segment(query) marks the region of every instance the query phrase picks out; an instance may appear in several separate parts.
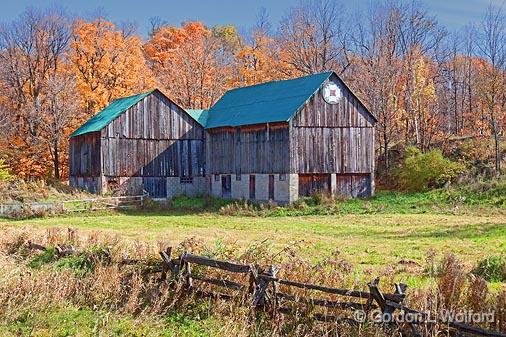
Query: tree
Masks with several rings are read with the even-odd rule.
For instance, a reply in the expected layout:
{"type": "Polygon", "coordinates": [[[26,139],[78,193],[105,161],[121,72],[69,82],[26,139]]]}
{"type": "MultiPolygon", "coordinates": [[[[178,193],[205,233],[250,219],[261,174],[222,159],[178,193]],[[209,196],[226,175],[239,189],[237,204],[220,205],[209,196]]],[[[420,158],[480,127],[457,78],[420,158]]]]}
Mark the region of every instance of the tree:
{"type": "Polygon", "coordinates": [[[399,88],[399,81],[402,71],[402,64],[399,45],[400,33],[399,26],[402,19],[402,14],[398,8],[390,5],[386,6],[378,6],[372,9],[365,23],[359,23],[353,42],[358,55],[355,61],[356,66],[349,68],[354,70],[353,74],[349,74],[350,82],[362,96],[379,121],[376,130],[379,142],[379,156],[384,170],[388,171],[390,167],[389,150],[391,145],[399,140],[401,100],[399,88]]]}
{"type": "Polygon", "coordinates": [[[429,149],[434,136],[438,129],[438,116],[433,113],[433,105],[436,101],[435,86],[433,81],[430,77],[427,61],[421,56],[416,59],[414,64],[411,88],[413,88],[410,100],[411,112],[406,112],[407,118],[411,120],[414,127],[415,135],[415,144],[425,151],[429,149]]]}
{"type": "Polygon", "coordinates": [[[44,116],[42,120],[42,125],[43,133],[42,138],[47,145],[53,162],[53,171],[55,179],[60,179],[62,170],[61,164],[62,160],[62,154],[66,154],[67,146],[67,138],[71,132],[78,126],[80,109],[78,100],[75,99],[79,97],[76,86],[75,78],[69,66],[64,67],[60,67],[61,70],[53,75],[48,79],[46,91],[48,97],[44,109],[44,116]]]}
{"type": "Polygon", "coordinates": [[[144,50],[150,66],[162,86],[178,103],[187,108],[195,108],[200,109],[209,108],[231,84],[231,72],[235,45],[238,38],[233,36],[238,34],[233,27],[219,27],[214,32],[199,22],[182,23],[181,28],[164,26],[158,30],[144,46],[144,50]]]}
{"type": "Polygon", "coordinates": [[[56,10],[42,12],[29,8],[19,18],[8,25],[2,26],[0,30],[0,81],[7,87],[3,93],[9,102],[3,105],[9,113],[10,127],[13,135],[7,139],[10,166],[21,176],[36,176],[42,174],[47,170],[46,153],[42,136],[45,104],[48,97],[47,87],[49,78],[59,71],[70,37],[69,23],[63,12],[56,10]]]}
{"type": "Polygon", "coordinates": [[[280,61],[279,54],[279,50],[276,46],[276,40],[269,34],[270,26],[265,9],[262,9],[257,16],[257,22],[251,31],[250,35],[246,44],[236,54],[238,71],[237,69],[238,78],[236,82],[236,86],[250,85],[268,81],[283,79],[285,71],[282,69],[283,65],[280,61]]]}
{"type": "Polygon", "coordinates": [[[501,7],[497,8],[490,5],[484,18],[481,24],[477,46],[482,56],[487,62],[482,69],[480,77],[479,90],[483,105],[494,141],[495,153],[495,169],[497,173],[501,173],[501,162],[502,158],[500,144],[500,137],[503,127],[501,124],[504,120],[506,109],[504,98],[506,89],[504,81],[504,73],[506,70],[506,18],[501,7]]]}
{"type": "Polygon", "coordinates": [[[99,17],[91,23],[79,19],[74,23],[71,46],[70,57],[76,77],[77,87],[81,96],[81,105],[89,117],[107,105],[115,98],[131,95],[153,87],[155,83],[152,79],[151,74],[144,60],[140,40],[137,36],[128,34],[128,31],[116,29],[114,24],[99,17]]]}
{"type": "Polygon", "coordinates": [[[282,20],[278,43],[282,45],[284,61],[296,71],[293,75],[314,73],[331,70],[342,72],[350,65],[347,53],[347,38],[340,26],[343,10],[342,5],[335,0],[307,0],[291,10],[289,14],[282,20]]]}

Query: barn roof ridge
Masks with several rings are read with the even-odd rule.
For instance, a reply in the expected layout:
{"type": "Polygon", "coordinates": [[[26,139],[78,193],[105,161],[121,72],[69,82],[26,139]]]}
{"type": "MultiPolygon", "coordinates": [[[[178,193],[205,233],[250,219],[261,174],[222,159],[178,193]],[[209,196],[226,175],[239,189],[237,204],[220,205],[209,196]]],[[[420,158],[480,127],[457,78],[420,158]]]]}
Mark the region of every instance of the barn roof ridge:
{"type": "Polygon", "coordinates": [[[268,85],[280,82],[284,82],[298,80],[305,79],[309,77],[320,76],[318,75],[328,74],[329,77],[335,71],[323,71],[325,72],[320,72],[306,75],[298,77],[292,78],[283,79],[267,81],[267,82],[258,83],[245,86],[238,87],[230,89],[226,92],[230,91],[239,90],[254,87],[268,85]]]}
{"type": "Polygon", "coordinates": [[[289,121],[292,117],[295,114],[329,77],[335,74],[333,71],[328,71],[291,79],[272,81],[250,86],[232,89],[227,92],[210,108],[206,128],[227,127],[273,122],[282,122],[289,121]]]}

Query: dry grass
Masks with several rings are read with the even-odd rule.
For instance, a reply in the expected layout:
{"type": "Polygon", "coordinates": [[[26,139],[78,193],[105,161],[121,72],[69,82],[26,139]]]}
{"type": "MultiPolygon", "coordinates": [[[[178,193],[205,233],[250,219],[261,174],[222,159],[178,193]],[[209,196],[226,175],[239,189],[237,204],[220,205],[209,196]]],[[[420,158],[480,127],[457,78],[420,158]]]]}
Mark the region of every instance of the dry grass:
{"type": "MultiPolygon", "coordinates": [[[[335,327],[313,321],[309,316],[319,309],[298,305],[292,306],[294,314],[272,318],[269,313],[259,313],[251,310],[250,299],[239,296],[236,301],[207,300],[197,297],[183,288],[181,284],[158,283],[157,275],[144,274],[139,266],[123,266],[118,263],[126,256],[147,262],[158,260],[158,252],[167,242],[147,242],[136,240],[124,240],[114,235],[97,232],[82,233],[60,229],[37,230],[23,228],[2,230],[0,246],[0,324],[9,324],[19,319],[19,313],[28,312],[34,313],[65,304],[75,307],[85,308],[152,320],[176,314],[180,314],[198,322],[202,314],[215,318],[218,323],[217,334],[225,336],[311,336],[335,335],[337,328],[342,336],[387,336],[392,334],[372,325],[361,326],[359,330],[347,326],[335,327]],[[48,246],[65,243],[74,245],[78,250],[87,251],[90,257],[104,247],[110,250],[110,260],[95,259],[92,268],[82,271],[83,265],[70,263],[72,257],[67,258],[69,263],[54,262],[40,263],[35,269],[28,265],[36,259],[40,258],[41,254],[28,250],[26,244],[29,239],[48,246]]],[[[453,255],[448,253],[441,261],[429,253],[426,265],[416,266],[407,260],[404,266],[428,280],[422,288],[409,290],[408,303],[410,307],[435,313],[442,308],[457,310],[495,310],[496,322],[486,327],[506,331],[506,289],[499,291],[489,291],[487,282],[470,274],[473,265],[465,264],[453,255]]],[[[304,257],[305,242],[296,241],[278,250],[260,242],[245,248],[234,243],[209,246],[203,240],[188,238],[177,246],[175,254],[187,251],[219,258],[263,265],[273,264],[280,267],[280,277],[344,288],[364,289],[366,279],[356,279],[353,266],[337,249],[315,263],[304,257]]],[[[386,271],[381,274],[372,274],[368,277],[382,276],[381,289],[392,290],[393,282],[392,273],[386,271]]],[[[282,291],[298,296],[309,296],[307,291],[296,291],[282,286],[282,291]]],[[[227,278],[247,284],[247,280],[231,275],[227,278]]],[[[209,277],[214,272],[202,269],[193,272],[205,272],[209,277]]],[[[427,335],[431,335],[435,330],[426,330],[427,335]]],[[[441,326],[435,329],[445,329],[441,326]]]]}

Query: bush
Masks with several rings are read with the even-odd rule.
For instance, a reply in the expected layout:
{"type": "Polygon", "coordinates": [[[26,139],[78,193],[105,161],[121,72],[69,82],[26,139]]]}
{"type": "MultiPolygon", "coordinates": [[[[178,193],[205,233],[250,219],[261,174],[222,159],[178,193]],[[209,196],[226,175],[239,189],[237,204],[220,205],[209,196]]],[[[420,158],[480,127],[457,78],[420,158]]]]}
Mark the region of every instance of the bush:
{"type": "Polygon", "coordinates": [[[406,148],[403,162],[396,173],[399,180],[400,187],[406,190],[413,191],[425,191],[434,188],[442,187],[463,172],[464,168],[463,164],[446,159],[440,150],[432,150],[426,153],[422,153],[418,148],[411,146],[406,148]]]}
{"type": "Polygon", "coordinates": [[[8,165],[6,164],[5,164],[4,160],[0,159],[0,181],[10,181],[14,178],[13,175],[10,174],[8,165]]]}
{"type": "Polygon", "coordinates": [[[475,274],[480,276],[489,281],[496,281],[501,282],[506,281],[506,256],[490,256],[480,261],[477,267],[473,272],[475,274]]]}

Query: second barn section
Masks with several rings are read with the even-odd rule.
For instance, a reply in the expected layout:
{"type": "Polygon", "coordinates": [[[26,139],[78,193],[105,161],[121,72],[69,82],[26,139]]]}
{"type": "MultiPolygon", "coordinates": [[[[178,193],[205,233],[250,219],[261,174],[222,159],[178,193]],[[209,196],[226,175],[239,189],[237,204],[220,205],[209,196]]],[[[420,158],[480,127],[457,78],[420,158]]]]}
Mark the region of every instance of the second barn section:
{"type": "Polygon", "coordinates": [[[184,110],[157,89],[149,92],[116,100],[85,123],[71,135],[69,152],[70,184],[94,193],[114,192],[128,195],[141,194],[145,189],[153,198],[166,198],[182,194],[193,195],[202,194],[208,186],[204,168],[205,163],[204,146],[204,127],[184,110]]]}
{"type": "Polygon", "coordinates": [[[335,196],[364,197],[374,195],[374,126],[377,120],[334,72],[326,72],[288,80],[276,81],[229,90],[208,110],[186,110],[178,106],[157,90],[147,93],[118,100],[92,118],[73,134],[70,143],[70,184],[96,192],[117,190],[131,194],[143,189],[156,198],[172,197],[179,194],[211,194],[217,197],[263,201],[291,202],[315,192],[323,192],[335,196]]]}

